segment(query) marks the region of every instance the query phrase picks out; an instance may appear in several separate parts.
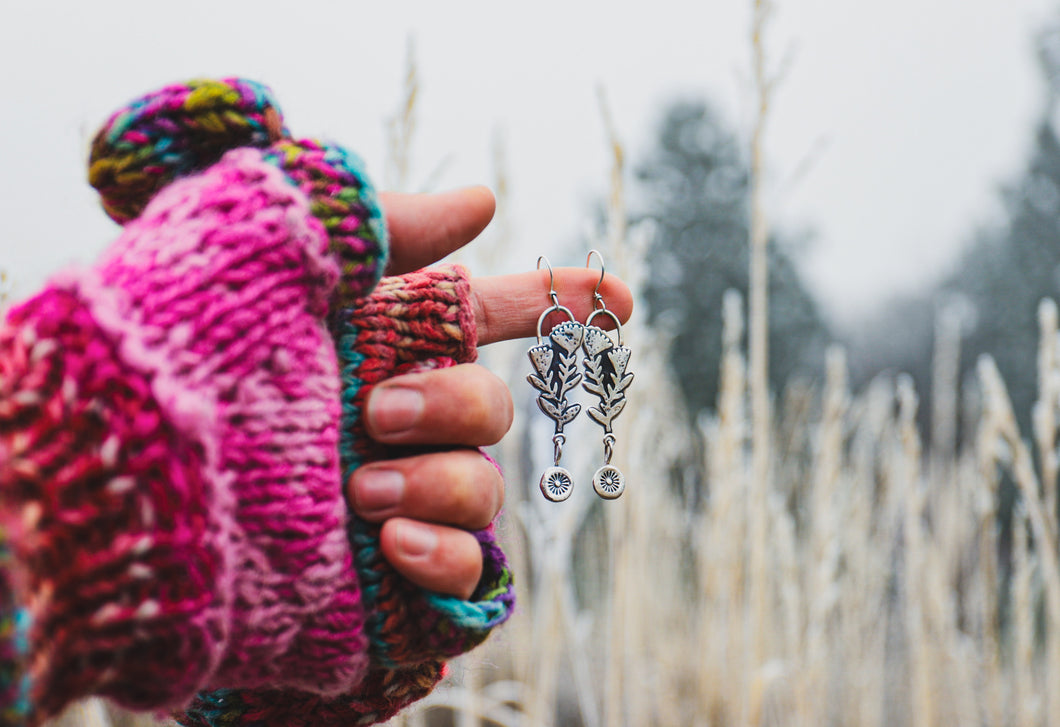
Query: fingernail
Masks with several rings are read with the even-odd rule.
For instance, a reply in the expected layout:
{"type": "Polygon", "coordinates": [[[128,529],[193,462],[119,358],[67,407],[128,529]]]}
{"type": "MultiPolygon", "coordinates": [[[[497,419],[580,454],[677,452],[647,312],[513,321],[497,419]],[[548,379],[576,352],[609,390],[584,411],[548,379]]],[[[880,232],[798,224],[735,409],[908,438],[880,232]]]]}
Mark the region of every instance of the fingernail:
{"type": "Polygon", "coordinates": [[[404,555],[411,557],[421,557],[431,554],[437,546],[438,542],[436,534],[429,528],[419,524],[411,523],[401,523],[396,539],[398,547],[404,555]]]}
{"type": "Polygon", "coordinates": [[[424,396],[417,390],[399,387],[384,387],[375,390],[370,397],[368,414],[377,433],[397,434],[412,428],[418,421],[424,407],[424,396]]]}
{"type": "Polygon", "coordinates": [[[396,506],[401,502],[405,487],[405,478],[400,472],[386,469],[367,468],[358,471],[354,479],[355,493],[355,500],[358,510],[364,513],[370,513],[383,511],[396,506]]]}

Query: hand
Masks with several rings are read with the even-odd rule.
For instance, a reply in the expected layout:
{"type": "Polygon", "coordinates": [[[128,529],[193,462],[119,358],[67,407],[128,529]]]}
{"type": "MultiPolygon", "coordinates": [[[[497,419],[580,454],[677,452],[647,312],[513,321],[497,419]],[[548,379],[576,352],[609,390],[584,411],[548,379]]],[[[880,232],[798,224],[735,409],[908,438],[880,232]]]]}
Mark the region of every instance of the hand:
{"type": "MultiPolygon", "coordinates": [[[[480,365],[464,365],[396,377],[378,385],[367,398],[366,431],[380,443],[409,445],[452,445],[450,450],[364,465],[351,476],[347,490],[354,512],[369,521],[383,522],[380,537],[383,554],[404,577],[426,589],[469,599],[478,583],[483,567],[480,547],[469,530],[484,529],[495,517],[504,501],[504,483],[498,470],[474,448],[497,443],[510,428],[513,412],[512,398],[503,381],[480,365]]],[[[391,261],[387,274],[402,274],[430,264],[471,242],[490,222],[496,205],[492,193],[486,188],[479,187],[432,195],[381,195],[391,235],[391,261]]],[[[544,270],[514,275],[472,279],[471,288],[479,344],[536,335],[537,318],[548,304],[549,274],[544,270]]],[[[592,309],[592,293],[599,279],[599,269],[556,268],[553,280],[562,304],[583,322],[592,309]]],[[[600,289],[609,307],[624,322],[632,310],[631,292],[615,277],[607,275],[600,289]]]]}

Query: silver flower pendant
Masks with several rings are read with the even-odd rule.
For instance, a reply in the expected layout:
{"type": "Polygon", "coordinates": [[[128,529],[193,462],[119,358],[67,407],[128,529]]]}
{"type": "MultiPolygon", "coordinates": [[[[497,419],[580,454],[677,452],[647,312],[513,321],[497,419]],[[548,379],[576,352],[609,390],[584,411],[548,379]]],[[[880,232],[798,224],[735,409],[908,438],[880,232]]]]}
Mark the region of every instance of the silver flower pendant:
{"type": "Polygon", "coordinates": [[[623,410],[627,401],[625,392],[635,376],[627,370],[631,352],[629,348],[621,344],[621,336],[619,332],[619,343],[615,344],[605,331],[593,325],[586,325],[584,335],[584,389],[598,397],[599,403],[588,409],[588,416],[604,429],[605,464],[596,471],[593,478],[594,491],[603,499],[617,499],[625,489],[625,478],[619,469],[610,464],[616,439],[612,431],[612,422],[623,410]]]}
{"type": "Polygon", "coordinates": [[[573,479],[570,473],[559,465],[564,441],[563,427],[575,418],[581,409],[581,404],[568,402],[568,393],[581,382],[582,376],[577,365],[578,351],[583,341],[584,327],[576,321],[568,321],[558,325],[551,330],[546,343],[538,336],[538,343],[527,351],[535,372],[527,377],[528,382],[539,392],[537,403],[542,412],[555,421],[554,446],[554,465],[546,470],[539,483],[542,494],[550,501],[558,502],[567,499],[572,491],[573,479]]]}

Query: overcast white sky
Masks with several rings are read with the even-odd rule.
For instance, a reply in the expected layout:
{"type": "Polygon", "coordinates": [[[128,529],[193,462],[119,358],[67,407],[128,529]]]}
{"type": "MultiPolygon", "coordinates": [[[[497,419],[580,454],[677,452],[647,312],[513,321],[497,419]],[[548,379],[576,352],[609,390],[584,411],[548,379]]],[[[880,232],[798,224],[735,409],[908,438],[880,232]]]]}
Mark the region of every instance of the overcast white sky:
{"type": "MultiPolygon", "coordinates": [[[[296,134],[334,137],[362,154],[379,180],[386,152],[384,124],[400,98],[407,37],[415,36],[422,88],[414,178],[424,182],[438,162],[447,159],[441,187],[493,181],[492,140],[499,129],[506,141],[515,244],[503,267],[528,270],[541,252],[556,255],[584,227],[588,202],[606,191],[609,161],[594,88],[606,86],[617,126],[634,164],[647,145],[663,103],[676,95],[710,94],[742,130],[749,128],[749,0],[560,1],[509,2],[242,2],[0,2],[0,213],[0,266],[15,276],[18,295],[29,294],[51,272],[73,261],[89,262],[116,233],[83,180],[87,140],[109,112],[132,97],[165,83],[197,76],[244,75],[272,85],[296,134]]],[[[768,138],[772,213],[783,224],[813,229],[815,243],[801,258],[817,292],[834,313],[849,317],[895,290],[922,284],[950,258],[978,221],[990,219],[997,184],[1020,169],[1041,97],[1031,44],[1035,29],[1055,12],[1047,0],[778,0],[778,17],[769,37],[775,61],[793,48],[792,64],[776,100],[768,138]],[[806,157],[814,159],[807,174],[791,180],[806,157]]]]}

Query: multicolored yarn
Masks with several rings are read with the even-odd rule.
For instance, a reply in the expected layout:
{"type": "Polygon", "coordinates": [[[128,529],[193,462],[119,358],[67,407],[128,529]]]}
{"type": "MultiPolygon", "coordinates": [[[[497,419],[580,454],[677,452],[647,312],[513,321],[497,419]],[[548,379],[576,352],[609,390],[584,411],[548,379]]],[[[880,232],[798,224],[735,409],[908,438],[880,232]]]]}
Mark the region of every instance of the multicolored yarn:
{"type": "Polygon", "coordinates": [[[0,335],[0,448],[6,461],[0,473],[6,531],[10,534],[17,568],[9,572],[20,579],[32,617],[32,660],[27,664],[34,709],[42,716],[57,712],[72,698],[93,692],[112,693],[132,706],[179,698],[198,687],[184,675],[216,667],[210,643],[227,635],[220,594],[210,593],[219,574],[221,554],[206,541],[207,501],[201,470],[203,454],[198,447],[177,448],[180,436],[162,415],[145,376],[120,364],[114,343],[71,291],[51,289],[13,311],[0,335]],[[119,668],[178,649],[190,668],[163,675],[156,684],[130,684],[119,668]],[[173,624],[170,615],[182,611],[195,613],[183,624],[173,624]],[[171,584],[159,593],[154,578],[171,584]],[[161,513],[154,505],[159,501],[167,503],[161,513]]]}
{"type": "Polygon", "coordinates": [[[93,271],[57,277],[46,291],[13,311],[0,337],[4,370],[0,438],[9,459],[0,474],[16,556],[29,577],[35,657],[30,669],[33,705],[49,714],[79,694],[101,693],[135,709],[182,705],[211,683],[250,686],[283,684],[338,695],[360,682],[367,665],[359,591],[345,528],[347,516],[338,459],[339,383],[334,347],[323,321],[337,271],[319,225],[311,223],[307,202],[256,149],[234,151],[204,173],[172,184],[130,225],[93,271]]]}
{"type": "Polygon", "coordinates": [[[406,706],[428,695],[448,670],[441,662],[427,662],[410,667],[395,669],[373,668],[365,677],[358,691],[341,699],[328,700],[308,693],[294,693],[288,690],[235,690],[225,689],[199,695],[192,707],[178,717],[179,723],[187,727],[229,727],[281,725],[285,727],[350,727],[375,724],[389,719],[406,706]]]}
{"type": "MultiPolygon", "coordinates": [[[[462,653],[482,642],[494,627],[509,618],[515,603],[511,574],[492,528],[475,533],[484,554],[484,575],[470,601],[424,591],[400,577],[383,557],[379,545],[379,526],[352,516],[349,526],[364,603],[372,669],[361,689],[333,700],[286,693],[284,700],[236,689],[200,696],[179,721],[186,726],[267,724],[318,725],[370,724],[387,719],[405,706],[426,694],[443,675],[444,659],[462,653]]],[[[375,293],[342,317],[339,344],[343,391],[342,464],[347,475],[363,463],[411,454],[408,449],[381,446],[366,435],[360,413],[373,385],[400,373],[473,361],[477,354],[467,272],[458,266],[445,267],[382,280],[375,293]]]]}
{"type": "Polygon", "coordinates": [[[312,214],[322,222],[330,240],[330,249],[340,266],[339,296],[335,302],[337,308],[352,306],[378,283],[385,264],[387,236],[383,214],[372,187],[364,182],[363,162],[356,156],[339,146],[306,140],[281,140],[267,147],[264,158],[281,169],[287,176],[310,200],[312,214]]]}
{"type": "Polygon", "coordinates": [[[28,681],[22,677],[26,671],[25,663],[28,647],[25,626],[28,619],[24,609],[19,606],[12,578],[12,557],[6,535],[0,530],[0,725],[18,725],[29,711],[28,695],[24,691],[28,681]]]}
{"type": "MultiPolygon", "coordinates": [[[[343,323],[339,338],[339,356],[342,363],[344,420],[342,440],[343,467],[347,475],[366,461],[408,455],[407,449],[377,447],[364,431],[360,412],[373,385],[396,374],[472,361],[476,358],[476,334],[468,300],[469,288],[465,270],[456,266],[416,273],[399,280],[384,280],[370,299],[350,313],[343,323]],[[415,325],[395,325],[419,299],[415,325]]],[[[398,577],[380,552],[379,525],[352,518],[351,534],[368,615],[366,626],[374,661],[390,668],[428,658],[446,658],[464,652],[481,642],[493,627],[507,619],[515,602],[510,573],[502,559],[489,561],[478,591],[470,602],[436,594],[429,594],[398,577]]],[[[485,550],[496,544],[491,530],[478,534],[485,550]]]]}
{"type": "Polygon", "coordinates": [[[289,135],[282,122],[282,115],[270,89],[252,81],[230,78],[221,80],[194,80],[187,83],[170,85],[135,100],[113,114],[96,135],[92,143],[89,162],[89,182],[100,194],[105,212],[120,225],[138,217],[155,194],[176,178],[202,170],[217,162],[229,150],[242,147],[264,148],[289,135]]]}
{"type": "Polygon", "coordinates": [[[367,299],[385,264],[386,240],[381,211],[356,157],[336,146],[290,139],[267,87],[233,78],[166,87],[115,114],[93,143],[90,180],[100,189],[106,210],[127,228],[94,268],[57,276],[41,294],[10,310],[0,329],[0,529],[10,540],[12,566],[0,573],[0,606],[0,719],[33,725],[82,695],[101,694],[129,707],[155,710],[180,707],[205,688],[182,719],[189,725],[365,724],[384,719],[429,691],[444,672],[443,659],[480,642],[512,609],[511,575],[490,529],[477,534],[486,560],[485,576],[471,603],[423,592],[400,578],[380,556],[377,530],[350,517],[343,496],[343,474],[367,460],[398,455],[369,441],[358,416],[370,386],[395,373],[474,359],[475,336],[465,272],[453,269],[388,279],[367,299]],[[22,644],[9,616],[15,604],[27,606],[28,635],[22,644]]]}
{"type": "Polygon", "coordinates": [[[293,140],[283,123],[282,114],[269,88],[240,78],[219,80],[200,80],[169,86],[136,100],[113,115],[95,137],[90,153],[88,182],[99,191],[105,211],[122,225],[137,217],[154,195],[176,178],[200,171],[216,163],[227,150],[242,147],[256,147],[266,151],[264,158],[282,169],[289,180],[311,199],[311,213],[322,222],[329,236],[331,252],[339,261],[342,274],[336,292],[336,307],[347,307],[368,293],[382,276],[388,254],[384,216],[358,156],[339,146],[309,139],[293,140]]]}

